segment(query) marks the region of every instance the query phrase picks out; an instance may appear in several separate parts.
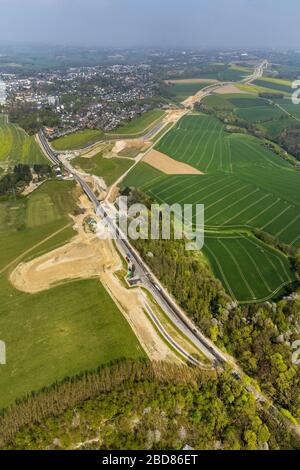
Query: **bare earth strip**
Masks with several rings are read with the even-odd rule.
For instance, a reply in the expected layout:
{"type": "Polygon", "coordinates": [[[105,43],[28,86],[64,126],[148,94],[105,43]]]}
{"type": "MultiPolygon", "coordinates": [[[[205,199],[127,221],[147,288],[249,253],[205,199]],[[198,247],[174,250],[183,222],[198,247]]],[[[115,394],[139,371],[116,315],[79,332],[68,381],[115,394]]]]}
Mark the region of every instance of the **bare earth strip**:
{"type": "Polygon", "coordinates": [[[143,161],[147,163],[153,167],[167,174],[173,175],[184,174],[204,174],[195,168],[185,163],[177,161],[166,155],[156,150],[152,150],[144,157],[143,161]]]}
{"type": "Polygon", "coordinates": [[[237,94],[246,93],[247,95],[247,92],[241,90],[234,85],[226,85],[222,87],[217,89],[215,92],[215,93],[220,94],[237,94]]]}

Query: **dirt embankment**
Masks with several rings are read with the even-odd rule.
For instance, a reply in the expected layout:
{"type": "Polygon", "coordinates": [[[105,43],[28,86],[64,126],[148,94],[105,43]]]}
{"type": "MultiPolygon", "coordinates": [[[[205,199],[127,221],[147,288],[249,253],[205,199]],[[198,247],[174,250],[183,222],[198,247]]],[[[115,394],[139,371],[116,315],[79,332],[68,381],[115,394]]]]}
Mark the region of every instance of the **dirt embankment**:
{"type": "Polygon", "coordinates": [[[199,174],[197,175],[204,174],[195,168],[185,163],[177,161],[166,155],[156,150],[151,150],[142,160],[147,163],[153,167],[167,174],[199,174]]]}
{"type": "Polygon", "coordinates": [[[197,78],[192,78],[190,79],[179,79],[169,80],[165,80],[165,83],[178,84],[190,84],[209,83],[216,83],[219,81],[215,79],[197,78]]]}
{"type": "Polygon", "coordinates": [[[172,109],[166,111],[166,114],[163,120],[163,122],[168,123],[175,123],[182,118],[185,113],[186,115],[186,110],[184,109],[172,109]]]}

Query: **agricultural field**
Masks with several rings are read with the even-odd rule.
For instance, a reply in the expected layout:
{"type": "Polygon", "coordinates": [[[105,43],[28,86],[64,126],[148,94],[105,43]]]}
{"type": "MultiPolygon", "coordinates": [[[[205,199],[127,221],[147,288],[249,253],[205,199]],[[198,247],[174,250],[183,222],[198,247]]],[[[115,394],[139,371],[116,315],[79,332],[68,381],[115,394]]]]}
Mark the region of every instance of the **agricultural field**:
{"type": "Polygon", "coordinates": [[[129,187],[139,186],[144,188],[146,184],[152,184],[156,181],[165,179],[165,175],[163,173],[144,162],[139,162],[129,174],[123,179],[122,184],[122,188],[129,187]]]}
{"type": "Polygon", "coordinates": [[[249,123],[260,124],[265,131],[267,136],[271,139],[276,138],[284,129],[299,126],[300,122],[300,106],[293,105],[290,99],[287,98],[271,100],[245,94],[237,95],[232,95],[228,94],[221,97],[214,95],[210,95],[203,100],[203,104],[210,109],[220,111],[231,112],[249,123]]]}
{"type": "Polygon", "coordinates": [[[194,82],[190,82],[188,83],[173,83],[171,87],[170,88],[170,92],[171,92],[176,95],[176,99],[181,102],[182,101],[183,101],[190,96],[192,96],[207,86],[211,84],[212,83],[207,82],[201,83],[194,82]]]}
{"type": "Polygon", "coordinates": [[[98,280],[72,281],[36,294],[26,294],[13,288],[8,279],[10,272],[21,261],[27,261],[66,243],[75,233],[71,226],[71,220],[68,216],[75,206],[75,199],[72,200],[72,183],[60,182],[51,182],[45,184],[28,198],[0,201],[0,241],[2,248],[0,256],[0,323],[1,339],[5,340],[7,349],[7,364],[1,368],[0,383],[0,408],[6,407],[26,394],[40,389],[53,383],[121,357],[144,358],[144,353],[129,325],[108,294],[98,280]],[[50,198],[55,209],[51,209],[50,198]],[[42,208],[45,202],[48,209],[42,208]],[[71,203],[66,202],[70,197],[71,203]]]}
{"type": "MultiPolygon", "coordinates": [[[[222,233],[229,230],[234,233],[244,230],[258,229],[270,234],[283,243],[300,249],[300,196],[299,192],[300,174],[287,162],[267,148],[260,140],[248,135],[227,133],[222,123],[216,117],[204,115],[190,115],[183,118],[157,145],[157,149],[175,159],[187,163],[204,172],[204,175],[178,175],[161,177],[146,170],[144,179],[138,174],[144,170],[138,165],[123,183],[133,185],[134,181],[155,200],[162,203],[205,204],[205,229],[222,233]]],[[[276,252],[281,262],[272,262],[262,268],[261,272],[266,281],[256,289],[252,282],[253,270],[248,261],[248,269],[242,274],[254,291],[247,294],[242,282],[232,282],[234,297],[241,301],[252,301],[273,296],[285,285],[295,279],[290,270],[288,261],[282,253],[276,252]],[[280,283],[278,277],[283,276],[280,283]],[[287,271],[286,275],[283,265],[287,271]]],[[[221,244],[208,239],[208,249],[204,252],[212,260],[208,250],[209,248],[216,257],[221,268],[225,270],[228,257],[226,249],[220,249],[221,244]],[[218,256],[214,250],[218,247],[218,256]]],[[[235,255],[238,265],[244,264],[245,254],[241,246],[245,247],[246,241],[234,242],[232,248],[240,253],[235,255]]],[[[273,250],[265,245],[257,247],[261,243],[255,239],[257,253],[273,250]]],[[[216,275],[220,278],[220,272],[216,270],[216,262],[211,262],[216,275]]],[[[241,275],[236,266],[235,276],[241,275]]],[[[252,245],[247,242],[247,251],[252,245]]],[[[226,241],[225,246],[231,242],[226,241]]]]}
{"type": "Polygon", "coordinates": [[[104,137],[104,133],[100,130],[90,129],[85,130],[81,131],[64,136],[57,139],[51,142],[51,146],[56,150],[66,151],[69,150],[75,150],[83,148],[93,144],[100,140],[104,137]]]}
{"type": "Polygon", "coordinates": [[[108,186],[109,186],[119,178],[123,174],[133,165],[133,161],[129,159],[124,157],[114,158],[104,158],[101,153],[91,158],[86,158],[78,157],[71,162],[77,167],[90,174],[92,174],[103,178],[108,186]]]}
{"type": "Polygon", "coordinates": [[[107,135],[112,137],[117,135],[120,136],[132,135],[132,136],[141,134],[147,131],[158,121],[164,116],[165,112],[160,109],[154,109],[149,111],[148,111],[143,114],[139,117],[119,127],[115,130],[108,133],[107,135]]]}
{"type": "Polygon", "coordinates": [[[292,89],[292,83],[288,81],[272,79],[270,78],[263,77],[263,78],[253,81],[254,85],[261,87],[270,89],[275,92],[280,92],[286,94],[291,94],[293,90],[292,89]]]}
{"type": "Polygon", "coordinates": [[[33,137],[26,134],[26,132],[16,125],[8,122],[6,116],[0,114],[0,165],[13,165],[19,163],[33,165],[37,163],[46,163],[46,160],[39,148],[33,137]]]}

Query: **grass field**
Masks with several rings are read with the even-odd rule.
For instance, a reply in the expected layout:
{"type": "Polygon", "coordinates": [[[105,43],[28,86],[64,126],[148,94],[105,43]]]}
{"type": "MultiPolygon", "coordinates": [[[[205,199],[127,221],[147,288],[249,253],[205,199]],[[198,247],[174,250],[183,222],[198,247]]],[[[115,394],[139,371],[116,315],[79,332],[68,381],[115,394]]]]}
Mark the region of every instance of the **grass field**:
{"type": "Polygon", "coordinates": [[[88,129],[81,131],[76,133],[70,134],[52,141],[51,144],[54,149],[63,151],[80,149],[90,145],[100,140],[104,137],[104,133],[101,130],[88,129]]]}
{"type": "Polygon", "coordinates": [[[78,157],[73,160],[74,166],[79,166],[82,170],[86,172],[103,178],[108,186],[114,182],[133,165],[133,161],[130,160],[124,157],[118,158],[103,158],[101,154],[99,154],[91,158],[82,158],[78,157]]]}
{"type": "Polygon", "coordinates": [[[27,199],[0,201],[0,241],[2,248],[0,255],[0,337],[7,345],[7,365],[1,366],[0,383],[0,408],[7,406],[26,394],[39,389],[67,376],[71,376],[121,357],[144,357],[144,353],[130,327],[108,294],[97,280],[73,281],[38,294],[31,295],[16,291],[8,281],[9,273],[17,263],[31,259],[63,244],[74,235],[68,215],[75,206],[75,199],[71,197],[75,184],[55,181],[44,185],[27,199]]]}
{"type": "Polygon", "coordinates": [[[36,163],[46,163],[46,160],[35,141],[33,137],[27,135],[21,128],[14,124],[8,123],[6,116],[0,114],[0,164],[8,164],[13,165],[17,163],[23,163],[32,165],[36,163]]]}
{"type": "Polygon", "coordinates": [[[130,135],[137,135],[141,134],[145,132],[153,125],[163,117],[165,113],[162,109],[154,109],[149,111],[148,111],[143,114],[139,117],[119,127],[113,131],[107,134],[113,137],[113,136],[117,135],[123,136],[130,135]]]}
{"type": "MultiPolygon", "coordinates": [[[[291,165],[264,146],[262,141],[248,135],[227,133],[222,123],[213,116],[201,115],[191,115],[183,118],[157,145],[158,149],[175,159],[189,164],[205,172],[205,175],[187,175],[165,176],[153,173],[146,167],[137,166],[127,177],[123,184],[134,186],[134,182],[159,202],[187,204],[205,204],[205,228],[211,232],[217,231],[221,235],[229,230],[235,234],[243,230],[259,229],[272,235],[282,242],[300,248],[300,194],[298,189],[300,184],[300,174],[291,165]]],[[[289,270],[287,258],[277,253],[281,261],[270,263],[264,267],[261,263],[261,274],[265,279],[265,283],[260,281],[257,289],[253,283],[253,270],[250,264],[245,264],[243,275],[252,288],[254,295],[246,291],[243,282],[228,281],[235,296],[239,301],[252,301],[256,299],[270,298],[285,284],[295,279],[289,270]],[[283,282],[278,282],[281,275],[283,282]],[[265,288],[267,283],[271,289],[265,288]]],[[[228,254],[224,247],[221,251],[222,244],[208,240],[206,255],[210,255],[208,249],[215,255],[222,269],[227,270],[228,254]],[[215,247],[219,247],[217,255],[215,247]]],[[[247,258],[243,247],[247,246],[246,251],[253,246],[247,242],[240,240],[231,244],[237,259],[237,265],[244,263],[247,258]]],[[[260,242],[255,242],[257,250],[273,250],[265,246],[257,248],[260,242]]],[[[242,276],[235,263],[235,276],[242,276]]],[[[220,272],[216,271],[216,261],[212,268],[220,278],[220,272]]],[[[248,109],[245,105],[239,109],[248,109]]],[[[259,110],[265,108],[258,105],[259,110]]],[[[224,283],[229,292],[228,285],[224,283]]]]}

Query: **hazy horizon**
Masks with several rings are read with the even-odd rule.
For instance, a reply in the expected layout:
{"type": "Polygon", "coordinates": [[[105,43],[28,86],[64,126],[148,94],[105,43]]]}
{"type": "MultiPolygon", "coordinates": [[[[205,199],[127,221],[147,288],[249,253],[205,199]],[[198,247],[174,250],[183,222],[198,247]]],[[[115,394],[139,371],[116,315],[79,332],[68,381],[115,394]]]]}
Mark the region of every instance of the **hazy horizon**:
{"type": "Polygon", "coordinates": [[[300,33],[297,22],[300,11],[300,2],[296,0],[288,0],[284,3],[278,0],[216,0],[54,0],[0,0],[0,43],[20,43],[33,44],[98,47],[196,47],[253,48],[300,48],[300,33]]]}

